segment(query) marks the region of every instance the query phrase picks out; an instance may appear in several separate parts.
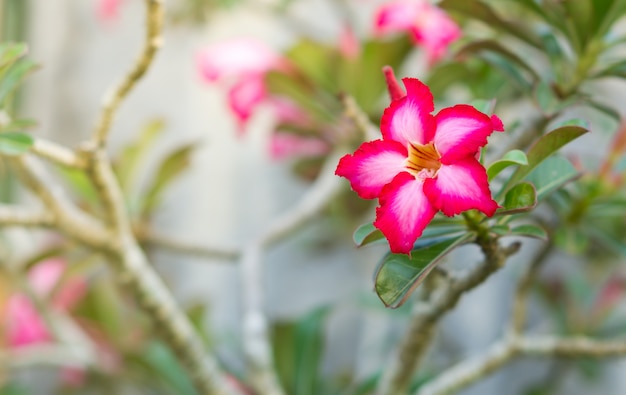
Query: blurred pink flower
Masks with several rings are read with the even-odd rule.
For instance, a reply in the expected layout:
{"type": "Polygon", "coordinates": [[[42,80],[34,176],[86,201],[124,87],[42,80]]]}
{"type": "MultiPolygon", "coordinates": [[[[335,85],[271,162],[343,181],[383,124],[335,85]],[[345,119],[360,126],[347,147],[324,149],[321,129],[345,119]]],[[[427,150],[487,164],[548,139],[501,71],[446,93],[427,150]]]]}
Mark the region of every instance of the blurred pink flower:
{"type": "Polygon", "coordinates": [[[429,64],[433,64],[443,57],[450,43],[460,37],[461,33],[459,26],[443,11],[426,0],[396,0],[383,4],[377,11],[375,17],[375,33],[379,35],[400,32],[408,32],[416,42],[423,46],[426,52],[429,64]]]}
{"type": "Polygon", "coordinates": [[[270,154],[273,159],[278,160],[296,156],[301,157],[311,157],[320,156],[328,153],[330,148],[328,144],[318,138],[310,137],[304,137],[289,133],[283,133],[277,132],[272,135],[270,142],[270,154]]]}
{"type": "MultiPolygon", "coordinates": [[[[67,279],[59,290],[53,296],[51,293],[57,285],[61,278],[66,267],[65,260],[55,258],[47,260],[38,264],[28,272],[28,281],[35,295],[43,299],[52,297],[50,303],[52,307],[62,311],[66,311],[72,308],[86,292],[86,285],[83,280],[74,278],[67,279]]],[[[7,324],[7,329],[6,333],[9,346],[16,347],[51,341],[51,336],[33,303],[26,295],[19,293],[9,297],[5,312],[5,317],[7,324]]]]}
{"type": "Polygon", "coordinates": [[[198,53],[197,60],[198,69],[202,77],[208,82],[225,82],[229,88],[228,97],[228,105],[238,121],[239,131],[243,132],[248,119],[260,103],[266,99],[267,95],[263,78],[268,71],[281,69],[284,65],[282,58],[263,43],[254,39],[241,38],[222,42],[206,48],[198,53]]]}
{"type": "Polygon", "coordinates": [[[197,65],[202,76],[212,82],[231,76],[232,77],[242,78],[252,76],[259,76],[275,68],[279,67],[281,60],[279,56],[262,42],[249,38],[241,38],[221,42],[206,48],[199,53],[197,57],[197,65]]]}
{"type": "Polygon", "coordinates": [[[346,25],[342,30],[339,37],[339,50],[342,55],[348,59],[354,60],[358,57],[361,51],[361,45],[353,30],[350,26],[346,25]]]}
{"type": "Polygon", "coordinates": [[[119,7],[121,3],[121,0],[97,0],[97,15],[100,20],[104,21],[108,21],[113,20],[117,18],[119,13],[119,7]]]}

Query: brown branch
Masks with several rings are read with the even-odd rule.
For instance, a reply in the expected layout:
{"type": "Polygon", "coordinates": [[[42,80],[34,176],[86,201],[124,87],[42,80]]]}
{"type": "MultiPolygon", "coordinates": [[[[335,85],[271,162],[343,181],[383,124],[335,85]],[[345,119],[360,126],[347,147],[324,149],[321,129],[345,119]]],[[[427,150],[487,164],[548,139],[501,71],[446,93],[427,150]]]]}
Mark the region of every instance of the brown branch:
{"type": "Polygon", "coordinates": [[[33,144],[30,148],[30,152],[38,156],[60,165],[67,167],[79,169],[85,168],[85,162],[82,157],[78,155],[72,150],[65,147],[44,139],[36,138],[33,144]]]}
{"type": "Polygon", "coordinates": [[[101,115],[96,127],[93,139],[93,146],[97,149],[105,146],[114,116],[121,103],[131,90],[144,75],[150,66],[158,49],[160,48],[162,41],[161,33],[163,25],[163,9],[162,0],[145,0],[146,6],[146,35],[144,45],[138,58],[130,70],[124,77],[120,83],[108,94],[104,97],[101,115]]]}
{"type": "Polygon", "coordinates": [[[464,361],[446,371],[420,388],[414,395],[446,395],[451,394],[471,384],[502,367],[514,358],[521,356],[532,356],[570,358],[597,358],[620,357],[626,356],[626,339],[598,340],[585,337],[568,337],[544,336],[538,335],[518,336],[511,334],[491,346],[482,354],[464,361]]]}
{"type": "Polygon", "coordinates": [[[485,261],[464,277],[450,280],[444,289],[435,289],[432,294],[426,295],[433,298],[420,301],[417,306],[408,329],[400,345],[396,356],[383,376],[379,386],[379,393],[387,395],[394,395],[405,394],[416,369],[429,345],[437,324],[444,314],[451,310],[457,303],[464,293],[474,288],[483,282],[492,274],[504,265],[508,256],[516,253],[520,246],[517,242],[506,248],[500,247],[496,239],[486,234],[479,235],[478,241],[485,256],[485,261]]]}
{"type": "Polygon", "coordinates": [[[269,326],[264,311],[264,296],[261,265],[263,250],[278,241],[293,234],[295,230],[317,216],[322,211],[341,189],[342,181],[333,173],[340,156],[344,153],[344,149],[338,149],[329,156],[316,181],[295,206],[271,222],[267,229],[245,247],[242,253],[241,262],[241,268],[244,310],[243,327],[244,349],[249,363],[251,381],[260,394],[269,395],[279,395],[284,393],[279,383],[275,372],[269,337],[269,326]]]}
{"type": "Polygon", "coordinates": [[[160,234],[152,230],[141,229],[135,232],[137,238],[139,242],[153,248],[157,248],[181,254],[199,257],[199,258],[214,259],[231,262],[239,258],[241,254],[239,250],[234,248],[215,247],[193,243],[160,234]]]}
{"type": "Polygon", "coordinates": [[[31,227],[48,227],[52,226],[54,222],[54,218],[52,214],[48,212],[38,210],[28,209],[16,206],[0,204],[0,227],[10,226],[31,227]]]}

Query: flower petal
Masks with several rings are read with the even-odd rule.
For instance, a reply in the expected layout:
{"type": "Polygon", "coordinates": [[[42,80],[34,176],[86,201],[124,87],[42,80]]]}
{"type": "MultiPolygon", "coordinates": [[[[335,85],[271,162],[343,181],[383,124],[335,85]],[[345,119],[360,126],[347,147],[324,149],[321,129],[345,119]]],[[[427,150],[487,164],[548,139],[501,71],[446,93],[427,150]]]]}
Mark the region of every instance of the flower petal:
{"type": "Polygon", "coordinates": [[[345,155],[339,162],[335,174],[347,178],[350,182],[353,189],[357,192],[360,197],[367,199],[371,199],[377,197],[384,186],[393,180],[397,174],[406,170],[405,165],[408,154],[406,148],[394,141],[375,140],[370,142],[366,142],[361,145],[353,155],[345,155]]]}
{"type": "Polygon", "coordinates": [[[441,9],[427,2],[422,3],[420,12],[412,32],[415,38],[424,48],[427,54],[430,66],[440,59],[445,53],[450,43],[454,41],[460,37],[461,31],[457,24],[441,9]]]}
{"type": "Polygon", "coordinates": [[[384,140],[394,140],[399,142],[406,146],[411,142],[425,144],[431,141],[435,128],[435,121],[431,113],[434,109],[433,97],[428,87],[417,79],[409,78],[403,78],[403,82],[408,93],[401,99],[392,101],[389,107],[385,109],[384,113],[381,120],[381,130],[384,140]]]}
{"type": "Polygon", "coordinates": [[[263,101],[266,97],[266,91],[262,77],[257,76],[246,76],[231,87],[228,93],[228,103],[231,110],[238,122],[238,132],[243,133],[246,123],[254,111],[263,101]]]}
{"type": "Polygon", "coordinates": [[[491,217],[499,206],[492,198],[485,169],[473,156],[454,163],[442,165],[435,178],[426,179],[424,183],[424,192],[434,207],[449,217],[471,209],[477,209],[491,217]]]}
{"type": "Polygon", "coordinates": [[[419,9],[418,5],[415,1],[407,0],[396,0],[381,5],[376,11],[374,19],[374,32],[379,35],[398,32],[408,31],[414,26],[419,14],[419,9]]]}
{"type": "Polygon", "coordinates": [[[435,117],[436,121],[436,130],[434,138],[434,142],[437,149],[441,155],[441,163],[448,164],[466,157],[475,155],[481,147],[487,143],[487,137],[495,130],[503,130],[502,122],[495,116],[490,117],[469,105],[458,105],[442,109],[435,117]]]}
{"type": "Polygon", "coordinates": [[[407,172],[402,172],[395,177],[392,182],[384,187],[380,196],[380,205],[376,211],[376,220],[373,225],[382,231],[389,242],[390,248],[393,253],[409,253],[417,239],[435,215],[437,211],[432,205],[424,193],[423,187],[424,183],[407,172]]]}
{"type": "Polygon", "coordinates": [[[203,77],[208,81],[211,82],[230,76],[260,75],[272,69],[279,67],[280,59],[278,55],[262,42],[254,39],[242,38],[225,41],[215,44],[204,49],[198,54],[196,60],[198,69],[203,77]]]}

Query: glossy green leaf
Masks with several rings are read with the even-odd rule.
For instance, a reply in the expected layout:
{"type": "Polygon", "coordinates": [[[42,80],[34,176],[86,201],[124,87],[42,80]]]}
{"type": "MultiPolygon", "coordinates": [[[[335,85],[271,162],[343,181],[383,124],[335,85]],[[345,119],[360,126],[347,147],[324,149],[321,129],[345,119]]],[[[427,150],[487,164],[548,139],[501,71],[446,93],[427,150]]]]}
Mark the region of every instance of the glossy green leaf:
{"type": "Polygon", "coordinates": [[[379,265],[375,278],[375,289],[379,297],[387,307],[396,308],[402,305],[413,291],[437,265],[443,257],[455,248],[473,238],[474,233],[466,233],[459,236],[434,239],[411,251],[411,256],[403,254],[387,254],[379,265]]]}
{"type": "Polygon", "coordinates": [[[548,240],[548,236],[546,231],[541,227],[536,225],[530,224],[523,224],[525,225],[520,225],[512,228],[509,233],[512,236],[518,236],[529,237],[538,239],[543,240],[548,240]]]}
{"type": "Polygon", "coordinates": [[[537,191],[537,198],[540,202],[549,194],[580,176],[580,174],[573,166],[570,161],[561,156],[552,156],[535,168],[525,179],[533,184],[537,191]]]}
{"type": "Polygon", "coordinates": [[[536,207],[537,201],[537,193],[535,187],[530,182],[523,182],[516,185],[507,192],[504,200],[503,207],[497,210],[496,215],[500,215],[511,214],[530,211],[536,207]]]}
{"type": "Polygon", "coordinates": [[[517,169],[505,185],[502,190],[506,191],[523,179],[542,162],[551,155],[568,143],[588,132],[588,129],[578,126],[562,126],[551,131],[543,136],[532,145],[527,154],[528,165],[517,169]]]}
{"type": "Polygon", "coordinates": [[[355,244],[359,247],[384,239],[384,236],[380,230],[374,227],[373,223],[368,223],[362,225],[357,228],[353,235],[353,239],[355,244]]]}
{"type": "Polygon", "coordinates": [[[142,217],[148,217],[161,202],[162,194],[167,186],[179,176],[182,172],[188,168],[190,161],[190,156],[197,144],[187,144],[180,147],[168,155],[163,161],[157,171],[143,198],[143,204],[141,212],[142,217]]]}
{"type": "Polygon", "coordinates": [[[502,19],[490,6],[478,0],[444,0],[438,4],[442,8],[448,11],[457,12],[480,21],[490,27],[507,33],[539,49],[542,45],[538,37],[534,35],[533,31],[519,24],[514,21],[502,19]]]}
{"type": "Polygon", "coordinates": [[[520,150],[511,150],[505,154],[502,158],[492,163],[487,169],[488,180],[490,181],[497,175],[506,168],[511,166],[518,165],[523,166],[528,165],[528,160],[525,153],[520,150]]]}
{"type": "Polygon", "coordinates": [[[26,134],[21,133],[17,132],[4,132],[0,134],[0,152],[4,154],[13,155],[18,155],[23,153],[29,150],[33,143],[32,137],[26,134]]]}

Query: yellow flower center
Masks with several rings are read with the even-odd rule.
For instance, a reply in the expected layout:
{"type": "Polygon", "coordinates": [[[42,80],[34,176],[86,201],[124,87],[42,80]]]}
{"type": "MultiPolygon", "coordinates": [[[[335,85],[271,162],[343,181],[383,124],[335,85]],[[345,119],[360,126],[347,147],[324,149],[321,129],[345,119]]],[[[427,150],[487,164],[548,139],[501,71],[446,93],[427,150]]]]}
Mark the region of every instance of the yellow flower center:
{"type": "Polygon", "coordinates": [[[406,167],[411,173],[420,178],[430,178],[434,177],[441,166],[440,159],[440,155],[432,142],[425,145],[410,143],[408,150],[408,157],[406,167]]]}

